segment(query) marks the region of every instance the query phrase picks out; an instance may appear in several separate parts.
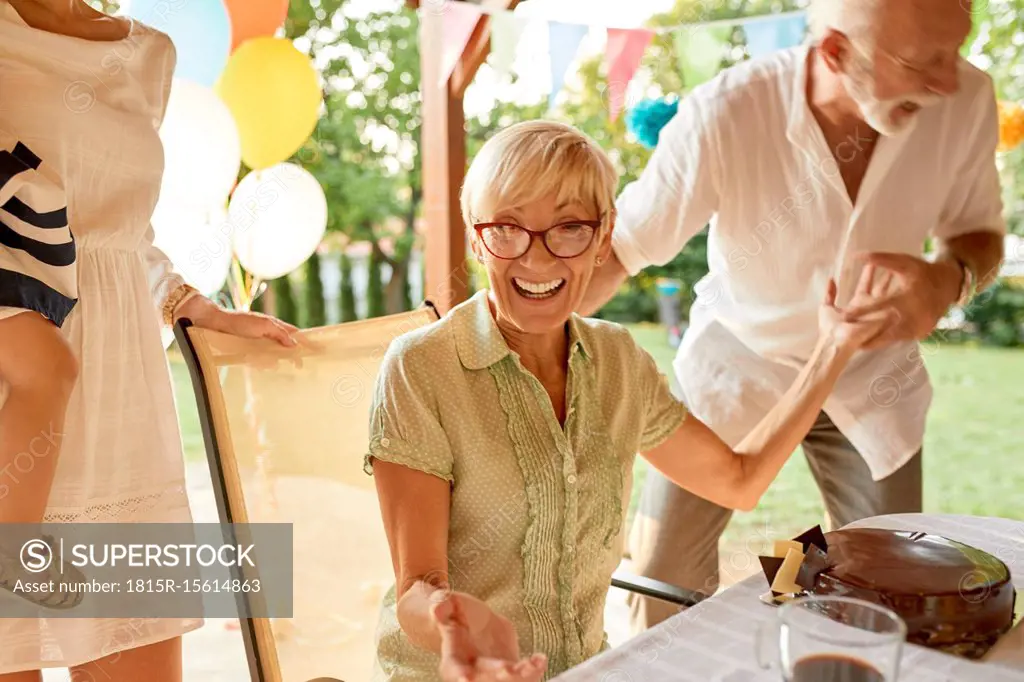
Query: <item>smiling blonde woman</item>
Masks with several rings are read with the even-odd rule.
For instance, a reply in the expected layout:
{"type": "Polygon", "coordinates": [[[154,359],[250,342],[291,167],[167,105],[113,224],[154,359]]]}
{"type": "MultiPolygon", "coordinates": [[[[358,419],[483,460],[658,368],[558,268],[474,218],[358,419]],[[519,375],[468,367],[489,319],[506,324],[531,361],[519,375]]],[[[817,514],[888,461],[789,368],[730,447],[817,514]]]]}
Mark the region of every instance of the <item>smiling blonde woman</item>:
{"type": "MultiPolygon", "coordinates": [[[[491,285],[430,326],[399,337],[387,351],[376,389],[366,467],[375,477],[397,582],[384,601],[378,636],[378,671],[387,680],[543,680],[576,665],[607,648],[602,616],[610,579],[621,557],[621,536],[637,452],[681,487],[729,508],[751,509],[814,422],[838,374],[858,348],[887,322],[882,317],[843,323],[832,294],[821,307],[821,342],[787,395],[734,452],[674,398],[653,360],[620,325],[576,316],[594,269],[610,252],[617,176],[607,156],[590,140],[570,126],[540,121],[515,125],[492,137],[475,158],[463,187],[462,206],[474,252],[486,269],[491,285]]],[[[884,278],[866,269],[854,300],[870,300],[884,278]]]]}

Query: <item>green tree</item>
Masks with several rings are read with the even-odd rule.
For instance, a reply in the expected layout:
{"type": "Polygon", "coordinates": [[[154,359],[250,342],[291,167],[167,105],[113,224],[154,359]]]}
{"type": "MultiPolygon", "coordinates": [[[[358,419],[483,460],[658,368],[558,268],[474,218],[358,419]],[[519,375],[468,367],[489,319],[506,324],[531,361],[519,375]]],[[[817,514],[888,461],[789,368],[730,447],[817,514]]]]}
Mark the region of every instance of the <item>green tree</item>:
{"type": "Polygon", "coordinates": [[[408,311],[413,309],[412,292],[411,288],[412,284],[409,277],[407,276],[403,279],[402,293],[402,306],[401,311],[408,311]]]}
{"type": "Polygon", "coordinates": [[[367,318],[381,317],[387,313],[384,297],[384,292],[382,280],[382,265],[385,260],[379,249],[375,248],[371,253],[369,260],[368,267],[367,302],[368,307],[367,318]]]}
{"type": "Polygon", "coordinates": [[[977,335],[984,344],[1008,347],[1019,346],[1023,340],[1021,331],[1024,327],[1024,288],[999,280],[995,285],[981,294],[965,308],[964,313],[967,321],[973,325],[977,335]]]}
{"type": "Polygon", "coordinates": [[[341,322],[349,322],[358,319],[356,308],[356,304],[352,281],[352,267],[350,258],[343,253],[340,259],[340,281],[339,304],[339,317],[341,322]]]}
{"type": "MultiPolygon", "coordinates": [[[[998,99],[1024,103],[1024,79],[1020,76],[1024,68],[1024,0],[974,0],[974,31],[963,52],[974,62],[992,76],[998,99]]],[[[1014,233],[1024,235],[1024,145],[1014,151],[1000,155],[1000,162],[1005,214],[1009,228],[1014,233]]]]}
{"type": "Polygon", "coordinates": [[[291,324],[299,325],[297,306],[292,284],[288,276],[283,276],[272,281],[271,286],[273,289],[275,308],[274,314],[280,319],[291,324]]]}
{"type": "Polygon", "coordinates": [[[321,266],[319,254],[315,253],[305,262],[305,281],[304,294],[305,298],[304,315],[304,326],[308,328],[326,325],[326,307],[321,276],[321,266]]]}
{"type": "MultiPolygon", "coordinates": [[[[399,0],[381,10],[359,15],[337,0],[314,7],[308,3],[287,23],[289,35],[304,35],[323,67],[327,112],[304,152],[305,164],[325,186],[333,213],[329,227],[346,232],[354,241],[369,240],[378,260],[388,264],[392,273],[384,294],[386,312],[396,312],[408,306],[408,266],[415,239],[415,224],[423,200],[419,148],[421,123],[420,104],[420,64],[417,14],[399,0]],[[387,253],[380,244],[386,239],[392,245],[387,253]]],[[[300,0],[292,0],[293,11],[300,0]]]]}

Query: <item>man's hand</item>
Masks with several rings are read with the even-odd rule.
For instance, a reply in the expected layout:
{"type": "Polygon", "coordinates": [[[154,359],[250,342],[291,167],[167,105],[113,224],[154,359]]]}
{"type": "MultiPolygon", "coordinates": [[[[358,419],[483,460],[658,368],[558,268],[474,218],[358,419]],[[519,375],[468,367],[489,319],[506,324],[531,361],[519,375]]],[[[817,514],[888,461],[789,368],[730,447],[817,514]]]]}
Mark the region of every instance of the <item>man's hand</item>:
{"type": "Polygon", "coordinates": [[[860,255],[858,259],[867,267],[874,266],[890,272],[892,276],[888,292],[869,304],[851,306],[846,310],[845,319],[852,322],[860,317],[888,310],[894,323],[862,347],[866,350],[876,349],[895,342],[924,339],[933,331],[939,321],[959,296],[963,273],[959,264],[951,260],[941,259],[933,263],[917,257],[905,254],[874,252],[860,255]]]}
{"type": "MultiPolygon", "coordinates": [[[[836,285],[834,280],[830,280],[826,294],[826,298],[819,311],[819,326],[820,334],[833,340],[837,348],[856,352],[863,348],[865,344],[877,338],[879,334],[893,325],[896,316],[889,307],[870,314],[865,314],[852,318],[847,318],[844,311],[836,306],[836,285]]],[[[849,308],[865,308],[873,303],[889,289],[893,276],[890,271],[879,269],[876,277],[876,266],[868,264],[862,270],[857,287],[848,305],[849,308]]]]}

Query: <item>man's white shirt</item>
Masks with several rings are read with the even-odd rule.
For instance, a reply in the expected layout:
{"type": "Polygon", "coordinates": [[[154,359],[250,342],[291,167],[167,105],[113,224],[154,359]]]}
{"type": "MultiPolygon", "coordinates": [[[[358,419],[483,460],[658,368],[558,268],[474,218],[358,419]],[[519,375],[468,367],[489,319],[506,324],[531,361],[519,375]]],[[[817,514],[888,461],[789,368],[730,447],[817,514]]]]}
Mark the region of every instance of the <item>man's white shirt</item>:
{"type": "MultiPolygon", "coordinates": [[[[671,261],[690,238],[710,223],[707,248],[709,273],[695,288],[696,298],[674,368],[690,411],[735,446],[780,399],[815,346],[818,334],[818,312],[830,275],[838,280],[840,305],[849,298],[861,271],[853,258],[858,251],[883,251],[920,255],[928,236],[944,238],[981,230],[1005,232],[995,152],[998,140],[998,113],[991,78],[965,61],[960,62],[960,92],[918,113],[907,131],[878,140],[855,204],[851,203],[839,171],[841,159],[850,159],[866,141],[850,138],[833,157],[806,99],[809,46],[802,46],[734,66],[681,100],[678,113],[662,131],[658,145],[640,179],[625,188],[617,203],[618,216],[613,236],[615,254],[630,274],[671,261]]],[[[925,366],[929,345],[902,343],[878,351],[861,353],[850,364],[823,408],[865,459],[876,481],[896,471],[921,448],[932,391],[925,366]]]]}

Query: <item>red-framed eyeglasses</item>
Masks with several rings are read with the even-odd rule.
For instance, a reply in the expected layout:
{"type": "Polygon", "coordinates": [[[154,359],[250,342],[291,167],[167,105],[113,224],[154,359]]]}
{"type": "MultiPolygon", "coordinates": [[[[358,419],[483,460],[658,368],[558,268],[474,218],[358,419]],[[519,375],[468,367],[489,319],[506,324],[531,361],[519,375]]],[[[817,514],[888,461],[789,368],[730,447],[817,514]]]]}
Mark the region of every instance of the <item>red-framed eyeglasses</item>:
{"type": "Polygon", "coordinates": [[[542,231],[533,231],[516,224],[508,222],[494,222],[478,223],[473,226],[488,252],[497,258],[507,260],[513,260],[521,257],[529,251],[535,238],[539,238],[545,247],[553,256],[563,259],[574,258],[584,253],[589,247],[602,224],[602,220],[575,220],[557,224],[542,231]]]}

